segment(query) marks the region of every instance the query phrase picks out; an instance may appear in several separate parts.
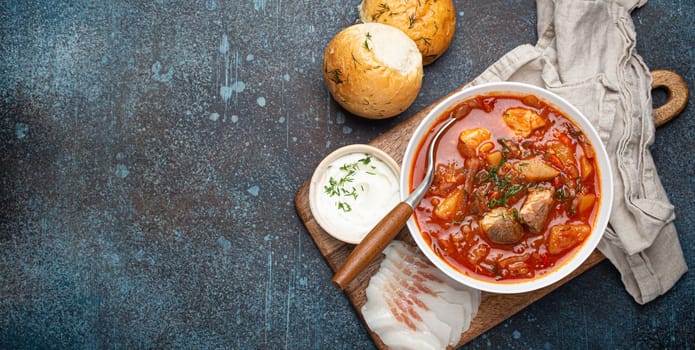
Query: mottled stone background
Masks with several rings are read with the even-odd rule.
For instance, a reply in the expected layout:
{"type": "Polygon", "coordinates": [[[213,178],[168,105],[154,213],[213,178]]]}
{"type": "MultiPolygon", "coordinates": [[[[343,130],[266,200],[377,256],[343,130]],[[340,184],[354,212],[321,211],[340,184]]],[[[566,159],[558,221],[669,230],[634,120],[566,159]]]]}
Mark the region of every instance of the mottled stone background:
{"type": "MultiPolygon", "coordinates": [[[[294,210],[294,194],[325,155],[341,145],[367,142],[478,74],[510,49],[536,40],[534,1],[456,1],[458,26],[455,39],[446,55],[425,70],[424,88],[412,107],[400,117],[384,121],[368,121],[347,114],[332,101],[323,84],[320,71],[323,49],[334,34],[357,19],[356,1],[124,0],[90,1],[0,1],[0,348],[115,348],[354,349],[373,348],[373,343],[345,296],[330,285],[331,272],[294,210]]],[[[690,271],[669,294],[641,307],[626,294],[614,268],[606,261],[467,345],[471,348],[571,349],[578,348],[692,348],[695,343],[695,278],[690,271]]],[[[676,209],[676,223],[689,267],[695,267],[695,186],[694,107],[691,101],[682,116],[658,130],[653,152],[664,185],[676,209]]],[[[652,0],[633,14],[638,36],[638,50],[652,69],[671,69],[684,76],[693,92],[695,5],[692,1],[652,0]]],[[[663,91],[654,96],[663,102],[663,91]]]]}

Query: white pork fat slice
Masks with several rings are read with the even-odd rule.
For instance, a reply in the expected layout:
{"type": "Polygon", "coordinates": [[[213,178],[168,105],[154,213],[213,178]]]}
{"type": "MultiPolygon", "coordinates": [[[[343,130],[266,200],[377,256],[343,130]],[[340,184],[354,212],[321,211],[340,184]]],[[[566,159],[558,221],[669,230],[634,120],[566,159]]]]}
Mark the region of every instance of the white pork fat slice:
{"type": "Polygon", "coordinates": [[[435,267],[414,247],[399,241],[393,241],[384,250],[385,258],[376,274],[372,277],[366,290],[367,302],[362,308],[362,314],[369,328],[379,336],[383,343],[391,349],[443,349],[457,344],[463,334],[469,327],[471,321],[477,312],[481,298],[480,291],[466,287],[452,280],[435,267]]]}

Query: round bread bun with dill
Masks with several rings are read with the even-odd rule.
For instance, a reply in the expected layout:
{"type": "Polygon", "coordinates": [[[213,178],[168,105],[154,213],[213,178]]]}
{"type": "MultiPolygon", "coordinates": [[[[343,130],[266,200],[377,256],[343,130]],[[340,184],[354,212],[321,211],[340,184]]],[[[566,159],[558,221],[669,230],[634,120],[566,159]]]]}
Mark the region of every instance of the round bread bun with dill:
{"type": "Polygon", "coordinates": [[[415,41],[423,57],[423,65],[428,65],[440,57],[448,48],[452,40],[455,30],[456,21],[454,4],[452,0],[363,0],[358,7],[361,21],[365,23],[377,22],[393,26],[400,29],[415,41]]]}
{"type": "Polygon", "coordinates": [[[393,117],[405,111],[414,101],[421,88],[423,73],[422,57],[414,41],[397,28],[379,23],[363,23],[353,25],[342,30],[329,42],[324,53],[323,70],[324,80],[333,98],[344,108],[352,114],[370,119],[383,119],[393,117]]]}

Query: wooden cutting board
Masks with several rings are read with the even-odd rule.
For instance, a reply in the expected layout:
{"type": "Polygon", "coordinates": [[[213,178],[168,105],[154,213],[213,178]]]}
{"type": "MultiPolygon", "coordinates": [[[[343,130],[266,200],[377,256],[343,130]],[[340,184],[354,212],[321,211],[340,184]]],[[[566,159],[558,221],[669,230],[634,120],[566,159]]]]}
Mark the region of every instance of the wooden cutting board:
{"type": "MultiPolygon", "coordinates": [[[[573,278],[601,262],[605,257],[596,249],[581,266],[567,277],[548,287],[531,292],[519,294],[496,294],[483,292],[480,307],[468,330],[463,333],[460,341],[455,347],[459,347],[480,335],[573,278]]],[[[309,179],[299,189],[295,198],[296,210],[315,243],[333,271],[337,270],[348,257],[354,246],[337,240],[328,235],[319,225],[312,216],[309,204],[309,179]]],[[[657,70],[652,72],[654,89],[664,88],[670,97],[667,102],[654,110],[655,123],[657,127],[669,121],[680,113],[686,107],[688,96],[688,87],[682,77],[670,71],[657,70]]],[[[368,143],[384,151],[400,164],[409,139],[423,118],[440,101],[437,101],[368,143]]],[[[376,273],[383,256],[373,262],[345,288],[345,292],[358,314],[362,317],[361,308],[366,302],[365,290],[372,275],[376,273]]],[[[396,238],[411,244],[414,243],[405,227],[396,238]]],[[[375,333],[368,329],[378,349],[387,349],[375,333]]]]}

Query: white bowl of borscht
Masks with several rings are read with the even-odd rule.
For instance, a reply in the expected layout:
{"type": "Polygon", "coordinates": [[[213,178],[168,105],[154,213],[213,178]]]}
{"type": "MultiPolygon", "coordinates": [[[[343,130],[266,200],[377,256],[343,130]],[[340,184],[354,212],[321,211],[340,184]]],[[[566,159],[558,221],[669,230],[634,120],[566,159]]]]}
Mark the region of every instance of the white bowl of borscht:
{"type": "Polygon", "coordinates": [[[558,281],[580,266],[595,249],[606,228],[612,204],[613,188],[610,161],[599,136],[589,120],[576,108],[559,96],[545,89],[522,83],[500,82],[467,87],[448,96],[427,114],[415,131],[406,148],[400,176],[400,196],[404,200],[422,180],[427,166],[426,154],[431,138],[443,123],[450,118],[458,118],[445,132],[436,146],[434,180],[418,204],[407,224],[413,238],[419,247],[434,265],[456,281],[474,288],[493,293],[522,293],[545,287],[558,281]]]}

